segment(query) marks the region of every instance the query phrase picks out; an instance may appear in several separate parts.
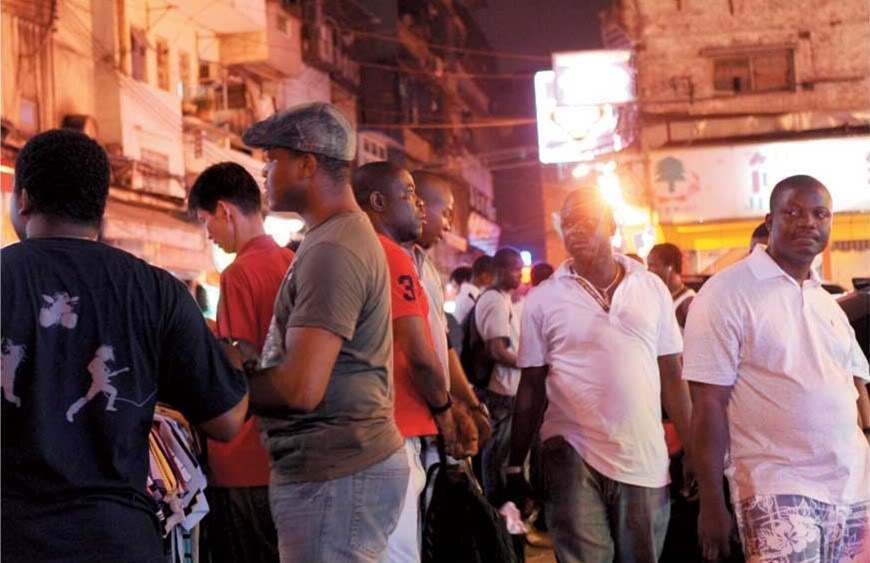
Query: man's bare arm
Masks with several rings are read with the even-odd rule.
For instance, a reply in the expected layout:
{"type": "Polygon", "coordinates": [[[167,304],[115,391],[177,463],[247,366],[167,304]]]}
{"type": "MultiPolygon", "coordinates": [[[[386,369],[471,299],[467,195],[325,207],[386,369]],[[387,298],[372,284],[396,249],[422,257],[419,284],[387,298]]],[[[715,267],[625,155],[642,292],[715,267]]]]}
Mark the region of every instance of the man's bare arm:
{"type": "Polygon", "coordinates": [[[323,399],[336,360],[341,349],[342,341],[341,337],[325,329],[313,327],[290,327],[285,337],[285,358],[280,364],[253,374],[249,381],[251,400],[255,410],[260,409],[287,408],[303,412],[312,412],[323,399]]]}
{"type": "Polygon", "coordinates": [[[511,445],[509,461],[510,466],[523,466],[533,439],[541,424],[546,404],[546,377],[550,366],[541,366],[539,367],[523,368],[520,382],[515,399],[511,431],[511,445]]]}
{"type": "Polygon", "coordinates": [[[486,343],[486,348],[487,352],[498,364],[513,368],[517,367],[517,358],[516,354],[508,349],[509,345],[509,339],[504,337],[489,339],[486,343]]]}
{"type": "Polygon", "coordinates": [[[870,396],[868,396],[867,385],[866,381],[858,377],[854,377],[854,383],[859,396],[857,400],[858,415],[859,419],[858,422],[861,428],[866,431],[870,426],[870,396]]]}
{"type": "Polygon", "coordinates": [[[693,404],[692,435],[692,449],[694,453],[700,496],[700,512],[698,524],[698,531],[703,555],[706,559],[715,560],[729,555],[730,549],[729,543],[732,525],[725,498],[723,485],[724,473],[724,460],[729,438],[728,431],[727,408],[733,386],[728,386],[691,382],[690,388],[693,404]]]}

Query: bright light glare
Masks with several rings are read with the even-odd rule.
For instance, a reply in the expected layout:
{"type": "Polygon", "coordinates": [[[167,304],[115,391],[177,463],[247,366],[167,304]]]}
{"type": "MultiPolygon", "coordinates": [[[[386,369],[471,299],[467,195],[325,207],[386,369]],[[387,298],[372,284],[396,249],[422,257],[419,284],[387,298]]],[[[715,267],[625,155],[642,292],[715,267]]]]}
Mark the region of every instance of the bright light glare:
{"type": "Polygon", "coordinates": [[[616,232],[611,238],[611,246],[614,248],[622,248],[622,240],[621,229],[617,228],[616,232]]]}
{"type": "Polygon", "coordinates": [[[553,53],[553,66],[556,76],[557,94],[560,105],[584,105],[615,104],[634,101],[634,71],[631,64],[631,50],[587,50],[571,52],[553,53]]]}
{"type": "Polygon", "coordinates": [[[581,163],[574,167],[571,173],[573,178],[578,179],[584,178],[590,174],[591,169],[588,165],[581,163]]]}
{"type": "Polygon", "coordinates": [[[522,250],[520,253],[522,261],[525,266],[531,266],[532,264],[532,257],[531,252],[526,250],[522,250]]]}
{"type": "Polygon", "coordinates": [[[265,218],[264,225],[265,232],[271,236],[280,246],[286,246],[295,234],[301,231],[305,225],[301,219],[297,218],[286,218],[270,215],[265,218]]]}
{"type": "Polygon", "coordinates": [[[656,238],[654,228],[651,225],[640,234],[641,243],[637,247],[637,254],[643,258],[646,259],[652,248],[655,244],[656,238]]]}
{"type": "Polygon", "coordinates": [[[449,301],[445,301],[443,308],[445,312],[446,313],[450,314],[454,314],[456,309],[456,305],[455,301],[451,300],[449,301]]]}
{"type": "Polygon", "coordinates": [[[624,199],[621,186],[617,175],[615,171],[615,163],[610,162],[603,165],[603,170],[598,179],[598,187],[602,197],[610,206],[613,211],[615,221],[620,225],[642,225],[649,221],[646,213],[639,209],[626,203],[624,199]]]}
{"type": "Polygon", "coordinates": [[[598,185],[600,193],[607,203],[615,210],[624,204],[621,188],[619,184],[618,178],[615,173],[607,171],[601,174],[598,179],[598,185]]]}
{"type": "Polygon", "coordinates": [[[216,244],[211,243],[211,246],[213,262],[218,273],[220,273],[233,262],[236,256],[234,253],[230,254],[225,252],[216,244]]]}

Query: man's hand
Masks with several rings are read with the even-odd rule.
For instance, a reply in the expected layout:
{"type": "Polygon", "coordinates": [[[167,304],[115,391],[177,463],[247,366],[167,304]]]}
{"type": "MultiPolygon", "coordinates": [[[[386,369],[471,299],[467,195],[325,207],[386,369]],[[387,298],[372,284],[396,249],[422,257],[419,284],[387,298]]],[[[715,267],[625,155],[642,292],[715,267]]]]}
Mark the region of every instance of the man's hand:
{"type": "Polygon", "coordinates": [[[476,406],[469,406],[468,409],[473,420],[477,428],[478,434],[478,441],[481,446],[487,442],[492,437],[492,427],[490,418],[483,409],[482,405],[476,406]]]}
{"type": "Polygon", "coordinates": [[[240,350],[228,339],[220,339],[219,341],[227,357],[234,368],[241,371],[243,366],[244,358],[240,350]]]}
{"type": "Polygon", "coordinates": [[[532,488],[522,473],[506,474],[506,490],[507,500],[511,501],[515,504],[522,514],[523,518],[527,518],[535,510],[535,503],[532,488]]]}
{"type": "Polygon", "coordinates": [[[457,437],[457,450],[455,454],[450,454],[457,459],[476,455],[479,447],[479,435],[478,428],[472,415],[467,406],[459,400],[453,404],[451,410],[453,415],[457,437]]]}
{"type": "Polygon", "coordinates": [[[706,560],[713,561],[728,557],[730,553],[730,540],[733,530],[732,518],[725,505],[721,502],[711,504],[702,502],[698,522],[698,531],[699,541],[703,556],[706,560]]]}
{"type": "Polygon", "coordinates": [[[697,499],[698,486],[694,462],[689,449],[684,446],[682,461],[683,485],[681,493],[684,497],[690,500],[697,499]]]}
{"type": "Polygon", "coordinates": [[[452,408],[433,416],[439,433],[443,440],[445,449],[448,455],[455,457],[461,448],[458,447],[457,440],[457,432],[453,414],[452,408]]]}

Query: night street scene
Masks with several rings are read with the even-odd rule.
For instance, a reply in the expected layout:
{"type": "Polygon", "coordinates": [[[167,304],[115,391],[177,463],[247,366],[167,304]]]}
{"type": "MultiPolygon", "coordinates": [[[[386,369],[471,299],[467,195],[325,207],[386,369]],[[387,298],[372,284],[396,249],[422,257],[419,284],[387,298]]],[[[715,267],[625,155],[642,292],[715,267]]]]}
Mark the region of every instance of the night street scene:
{"type": "Polygon", "coordinates": [[[0,156],[0,433],[0,561],[14,563],[870,563],[870,1],[862,0],[0,0],[2,152],[0,156]]]}

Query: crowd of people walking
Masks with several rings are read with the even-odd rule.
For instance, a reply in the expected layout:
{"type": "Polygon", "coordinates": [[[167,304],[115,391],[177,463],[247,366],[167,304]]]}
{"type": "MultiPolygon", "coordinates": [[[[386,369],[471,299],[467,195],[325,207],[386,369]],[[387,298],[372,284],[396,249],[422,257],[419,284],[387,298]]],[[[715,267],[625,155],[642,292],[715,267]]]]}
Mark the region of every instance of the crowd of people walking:
{"type": "MultiPolygon", "coordinates": [[[[206,437],[208,514],[202,522],[201,561],[364,562],[430,560],[423,537],[434,469],[452,463],[473,466],[488,502],[507,516],[495,532],[508,534],[511,502],[523,517],[542,512],[536,527],[548,530],[560,563],[657,562],[669,537],[691,538],[683,560],[870,562],[870,369],[849,322],[812,267],[831,235],[832,201],[826,186],[810,176],[786,177],[773,188],[765,227],[769,237],[742,260],[713,276],[697,294],[683,282],[681,249],[665,243],[653,248],[646,265],[611,249],[617,222],[597,187],[583,187],[567,195],[559,216],[568,260],[558,266],[536,265],[533,286],[519,303],[523,260],[513,248],[502,248],[452,275],[457,297],[454,315],[445,314],[445,286],[430,251],[452,227],[454,201],[449,177],[381,161],[353,168],[356,132],[333,105],[317,103],[290,108],[252,126],[242,140],[265,153],[266,203],[254,178],[241,166],[222,162],[203,171],[189,191],[188,206],[216,244],[236,258],[222,273],[214,334],[182,281],[98,240],[110,181],[106,151],[86,135],[65,129],[35,135],[18,154],[11,220],[22,241],[2,250],[2,330],[2,553],[8,561],[166,561],[165,542],[147,486],[149,439],[157,403],[170,405],[206,437]],[[302,215],[308,231],[295,252],[277,245],[263,228],[263,208],[302,215]]],[[[513,557],[522,560],[522,540],[513,557]]]]}

